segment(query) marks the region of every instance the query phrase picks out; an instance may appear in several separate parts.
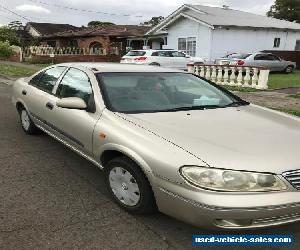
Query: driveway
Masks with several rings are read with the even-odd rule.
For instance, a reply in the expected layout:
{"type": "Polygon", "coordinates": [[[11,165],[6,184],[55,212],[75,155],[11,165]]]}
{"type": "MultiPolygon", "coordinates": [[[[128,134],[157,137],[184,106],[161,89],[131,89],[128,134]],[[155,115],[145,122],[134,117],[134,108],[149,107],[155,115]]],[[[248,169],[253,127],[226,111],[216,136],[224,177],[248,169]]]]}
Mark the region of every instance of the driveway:
{"type": "MultiPolygon", "coordinates": [[[[198,234],[219,233],[196,228],[159,213],[148,216],[134,216],[122,210],[114,203],[110,199],[105,189],[101,171],[47,135],[27,136],[21,129],[16,112],[10,101],[10,86],[0,83],[0,202],[0,249],[195,249],[191,245],[192,234],[198,234]]],[[[291,225],[256,231],[250,231],[246,233],[269,234],[294,234],[295,238],[299,240],[295,246],[288,249],[300,249],[300,223],[291,225]]],[[[243,247],[243,249],[268,249],[266,248],[249,248],[243,247]]],[[[204,249],[223,249],[218,247],[212,247],[204,249]]],[[[275,249],[285,249],[283,246],[275,249]]]]}

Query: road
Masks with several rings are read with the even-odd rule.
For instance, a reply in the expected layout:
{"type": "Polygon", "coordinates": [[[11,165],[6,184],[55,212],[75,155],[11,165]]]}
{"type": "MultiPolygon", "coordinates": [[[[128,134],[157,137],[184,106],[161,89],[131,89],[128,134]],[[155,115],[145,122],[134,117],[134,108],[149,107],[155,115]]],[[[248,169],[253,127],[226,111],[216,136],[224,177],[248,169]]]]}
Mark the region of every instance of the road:
{"type": "MultiPolygon", "coordinates": [[[[0,249],[155,249],[196,249],[190,245],[192,234],[198,234],[217,233],[194,227],[178,221],[160,213],[147,216],[136,216],[126,213],[110,200],[109,196],[105,189],[101,171],[47,135],[31,136],[25,135],[20,126],[17,114],[10,101],[10,86],[0,83],[0,202],[0,249]]],[[[269,234],[293,234],[299,241],[291,249],[300,249],[300,223],[296,224],[246,233],[269,234]]],[[[221,249],[215,247],[205,248],[206,249],[221,249]]],[[[285,249],[283,246],[275,249],[285,249]]],[[[242,249],[231,247],[229,249],[242,249]]]]}

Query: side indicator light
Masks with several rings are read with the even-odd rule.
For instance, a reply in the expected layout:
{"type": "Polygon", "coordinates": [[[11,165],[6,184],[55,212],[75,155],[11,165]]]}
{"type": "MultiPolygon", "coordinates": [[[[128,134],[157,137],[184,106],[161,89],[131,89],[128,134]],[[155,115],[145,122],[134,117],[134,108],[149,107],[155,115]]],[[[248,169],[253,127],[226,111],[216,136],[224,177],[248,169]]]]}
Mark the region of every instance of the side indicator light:
{"type": "Polygon", "coordinates": [[[99,136],[100,139],[105,139],[106,137],[107,136],[103,133],[100,133],[99,136]]]}

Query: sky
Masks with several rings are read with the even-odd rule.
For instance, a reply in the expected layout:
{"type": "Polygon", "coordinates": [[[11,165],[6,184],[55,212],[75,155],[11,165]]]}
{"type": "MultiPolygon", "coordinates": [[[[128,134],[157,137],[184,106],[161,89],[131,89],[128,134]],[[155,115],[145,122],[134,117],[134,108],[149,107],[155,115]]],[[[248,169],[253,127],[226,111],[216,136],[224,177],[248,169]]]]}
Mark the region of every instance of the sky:
{"type": "Polygon", "coordinates": [[[241,10],[263,15],[268,11],[274,0],[87,0],[11,0],[0,0],[0,25],[4,25],[14,20],[18,20],[24,23],[30,21],[37,22],[68,23],[77,26],[87,25],[88,22],[94,20],[107,21],[119,24],[140,24],[141,22],[149,20],[153,16],[167,16],[184,4],[198,4],[221,7],[223,5],[227,5],[233,9],[241,10]]]}

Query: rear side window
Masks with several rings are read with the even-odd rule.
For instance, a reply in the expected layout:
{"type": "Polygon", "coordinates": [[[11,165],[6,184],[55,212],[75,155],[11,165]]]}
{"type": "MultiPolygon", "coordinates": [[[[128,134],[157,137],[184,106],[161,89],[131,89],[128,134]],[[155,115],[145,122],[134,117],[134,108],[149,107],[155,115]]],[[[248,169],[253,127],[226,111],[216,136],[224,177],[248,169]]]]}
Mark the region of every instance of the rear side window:
{"type": "Polygon", "coordinates": [[[51,93],[57,81],[65,70],[66,70],[66,67],[58,66],[60,67],[54,67],[47,70],[39,74],[33,78],[32,79],[30,82],[31,85],[35,87],[48,93],[51,93]]]}
{"type": "Polygon", "coordinates": [[[144,51],[131,51],[127,53],[126,56],[143,56],[147,53],[144,51]]]}
{"type": "Polygon", "coordinates": [[[83,71],[73,68],[71,68],[65,75],[59,85],[57,91],[57,96],[60,98],[74,97],[78,97],[82,99],[87,103],[89,103],[90,98],[92,94],[92,89],[89,78],[88,77],[83,71]]]}
{"type": "Polygon", "coordinates": [[[249,57],[250,56],[252,55],[250,54],[231,54],[226,56],[227,58],[236,59],[245,59],[249,57]]]}
{"type": "Polygon", "coordinates": [[[259,54],[255,56],[254,59],[255,60],[269,60],[268,55],[266,54],[259,54]]]}
{"type": "Polygon", "coordinates": [[[173,57],[172,52],[173,51],[161,51],[157,53],[159,54],[158,55],[161,57],[173,57]]]}

